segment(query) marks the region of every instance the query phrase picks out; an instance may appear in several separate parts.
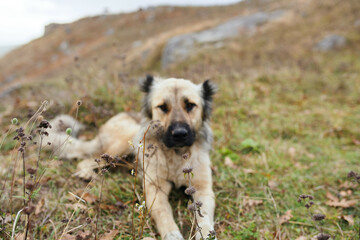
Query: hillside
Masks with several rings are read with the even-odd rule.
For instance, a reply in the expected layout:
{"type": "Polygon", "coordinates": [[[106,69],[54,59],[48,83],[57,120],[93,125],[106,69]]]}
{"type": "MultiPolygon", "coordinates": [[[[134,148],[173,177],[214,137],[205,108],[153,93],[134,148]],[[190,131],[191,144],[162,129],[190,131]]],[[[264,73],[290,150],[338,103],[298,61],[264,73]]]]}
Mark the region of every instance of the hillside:
{"type": "MultiPolygon", "coordinates": [[[[208,29],[240,16],[250,16],[254,14],[278,10],[282,11],[282,15],[268,23],[251,26],[253,32],[250,36],[239,29],[232,37],[238,36],[240,41],[246,43],[246,50],[244,44],[228,41],[224,44],[224,39],[214,39],[218,44],[207,48],[221,48],[223,52],[234,50],[243,54],[247,51],[244,57],[252,57],[256,56],[252,48],[257,48],[256,43],[261,45],[259,51],[267,50],[265,55],[276,54],[276,61],[281,61],[285,54],[294,61],[312,53],[313,46],[322,38],[331,33],[344,35],[352,46],[358,40],[354,33],[359,30],[356,26],[356,4],[352,1],[345,1],[341,5],[329,0],[327,3],[314,3],[304,0],[296,1],[246,1],[235,5],[220,7],[200,7],[196,8],[178,7],[160,7],[143,10],[134,13],[106,15],[82,19],[72,23],[60,25],[50,23],[48,27],[51,31],[43,36],[11,52],[0,59],[0,97],[29,82],[48,82],[54,79],[58,81],[67,77],[74,71],[87,71],[90,67],[97,72],[106,66],[108,72],[115,74],[120,71],[128,71],[134,76],[141,75],[145,72],[170,73],[160,66],[164,66],[162,56],[165,45],[172,37],[208,29]],[[266,39],[265,47],[262,44],[261,39],[266,39]],[[250,38],[251,46],[247,42],[250,38]],[[264,35],[269,35],[268,40],[264,35]]],[[[255,66],[251,67],[257,69],[259,62],[255,62],[255,66]]]]}
{"type": "Polygon", "coordinates": [[[86,70],[96,61],[98,66],[106,66],[110,71],[119,71],[125,61],[131,70],[140,73],[148,69],[152,71],[156,69],[157,62],[166,41],[170,38],[177,35],[197,31],[215,26],[234,17],[248,15],[262,10],[287,9],[292,6],[279,1],[271,2],[265,3],[245,2],[230,6],[218,7],[200,7],[196,8],[176,7],[157,7],[128,14],[106,15],[82,19],[72,23],[63,25],[51,24],[46,28],[50,31],[42,37],[31,42],[13,51],[0,59],[0,68],[1,72],[0,79],[1,86],[0,95],[18,88],[21,84],[36,81],[47,81],[51,78],[63,78],[73,70],[76,66],[86,70]]]}
{"type": "MultiPolygon", "coordinates": [[[[113,115],[121,111],[140,111],[141,95],[138,89],[138,80],[148,73],[161,76],[187,78],[199,83],[209,78],[218,85],[219,91],[215,97],[212,125],[215,139],[211,153],[216,202],[215,228],[219,239],[314,239],[321,232],[330,234],[333,239],[357,239],[360,220],[359,201],[360,197],[359,178],[354,181],[347,176],[350,170],[359,173],[360,143],[360,0],[329,0],[323,1],[301,0],[246,0],[234,5],[210,7],[182,7],[162,6],[125,14],[106,15],[87,18],[63,25],[49,25],[44,36],[12,51],[0,59],[0,122],[3,133],[15,131],[10,122],[14,116],[24,125],[35,112],[44,100],[48,101],[44,118],[50,119],[59,114],[66,113],[76,116],[86,127],[80,138],[89,139],[95,135],[98,127],[113,115]],[[314,206],[309,209],[297,201],[300,194],[312,194],[314,206]],[[311,218],[314,213],[326,214],[326,219],[320,223],[311,218]],[[77,112],[76,100],[83,101],[77,112]]],[[[37,202],[43,201],[34,224],[37,230],[30,233],[36,239],[56,239],[56,234],[64,229],[64,221],[72,213],[74,201],[69,195],[89,188],[90,197],[102,193],[103,205],[99,233],[104,235],[109,231],[119,231],[118,239],[131,239],[129,215],[133,196],[132,179],[126,171],[110,173],[105,177],[105,187],[101,189],[99,179],[88,184],[73,176],[77,163],[59,160],[44,152],[46,174],[37,202]],[[45,222],[41,219],[51,219],[53,223],[45,222]]],[[[22,169],[14,163],[17,145],[7,134],[3,134],[5,140],[0,148],[0,185],[4,186],[0,196],[0,212],[5,220],[5,213],[14,215],[22,206],[21,198],[8,202],[9,196],[22,195],[22,169]]],[[[93,233],[94,225],[85,223],[89,217],[93,220],[97,202],[82,204],[82,211],[77,211],[70,225],[76,230],[70,234],[73,239],[82,231],[93,233]]],[[[187,234],[192,224],[186,211],[187,200],[176,190],[170,199],[182,231],[187,234]]],[[[152,222],[147,218],[144,234],[148,237],[158,238],[152,222]]],[[[3,225],[6,233],[11,233],[12,222],[3,225]]],[[[17,233],[23,232],[23,220],[17,229],[17,233]]]]}
{"type": "Polygon", "coordinates": [[[157,7],[128,14],[106,15],[82,19],[70,24],[58,25],[50,25],[47,29],[54,29],[49,33],[15,50],[0,59],[1,73],[0,81],[3,86],[0,92],[20,83],[46,80],[50,78],[62,76],[72,71],[74,67],[74,61],[84,69],[88,69],[96,60],[100,66],[106,65],[111,69],[118,69],[122,64],[123,57],[127,56],[126,62],[146,62],[145,55],[149,57],[161,47],[168,38],[177,34],[199,30],[213,25],[244,11],[239,5],[223,7],[201,7],[197,8],[175,7],[157,7]]]}

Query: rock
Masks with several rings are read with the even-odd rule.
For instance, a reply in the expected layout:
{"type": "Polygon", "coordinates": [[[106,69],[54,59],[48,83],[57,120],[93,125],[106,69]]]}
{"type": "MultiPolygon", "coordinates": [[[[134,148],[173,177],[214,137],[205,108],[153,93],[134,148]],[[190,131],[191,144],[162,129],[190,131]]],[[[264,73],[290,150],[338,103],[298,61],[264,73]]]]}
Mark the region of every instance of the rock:
{"type": "Polygon", "coordinates": [[[354,26],[358,28],[360,27],[360,19],[358,19],[354,22],[354,26]]]}
{"type": "Polygon", "coordinates": [[[69,44],[69,42],[67,41],[62,41],[59,46],[59,49],[62,53],[66,55],[70,55],[71,54],[71,50],[69,44]]]}
{"type": "Polygon", "coordinates": [[[64,29],[67,34],[71,33],[71,30],[69,24],[61,24],[55,23],[51,23],[47,25],[46,24],[44,31],[44,36],[46,36],[54,32],[58,29],[64,29]]]}
{"type": "Polygon", "coordinates": [[[53,54],[51,57],[51,62],[56,62],[58,60],[59,56],[57,54],[53,54]]]}
{"type": "Polygon", "coordinates": [[[170,6],[166,8],[166,12],[169,13],[170,13],[174,11],[174,7],[172,6],[170,6]]]}
{"type": "Polygon", "coordinates": [[[22,84],[20,83],[15,83],[8,86],[3,87],[5,88],[0,89],[0,99],[6,96],[16,90],[22,87],[22,84]]]}
{"type": "Polygon", "coordinates": [[[156,12],[154,11],[152,11],[147,14],[145,19],[147,23],[149,23],[154,22],[154,21],[156,17],[156,12]]]}
{"type": "Polygon", "coordinates": [[[136,40],[138,41],[134,41],[132,44],[132,48],[136,48],[141,46],[143,44],[141,40],[136,40]]]}
{"type": "Polygon", "coordinates": [[[203,31],[192,33],[180,35],[171,38],[167,43],[164,49],[162,56],[162,67],[166,68],[173,63],[185,60],[195,49],[199,44],[203,44],[221,41],[230,38],[234,37],[240,34],[248,35],[252,35],[255,31],[258,26],[267,22],[275,19],[281,17],[285,12],[281,10],[270,12],[260,12],[247,16],[239,16],[232,19],[220,25],[203,31]]]}
{"type": "Polygon", "coordinates": [[[213,48],[217,49],[222,48],[225,46],[224,42],[218,42],[214,44],[213,47],[213,48]]]}
{"type": "Polygon", "coordinates": [[[43,61],[39,61],[35,63],[37,64],[35,65],[37,69],[39,69],[43,67],[44,66],[44,62],[43,61]]]}
{"type": "Polygon", "coordinates": [[[333,35],[328,35],[325,37],[314,46],[314,50],[321,51],[328,51],[343,47],[346,45],[346,38],[340,35],[332,34],[333,35]]]}
{"type": "Polygon", "coordinates": [[[148,58],[151,52],[151,50],[149,49],[147,49],[141,52],[141,59],[144,61],[148,58]]]}
{"type": "Polygon", "coordinates": [[[105,35],[106,36],[112,36],[115,32],[114,28],[110,28],[106,30],[105,35]]]}
{"type": "Polygon", "coordinates": [[[10,75],[5,76],[3,81],[0,81],[0,86],[5,85],[13,81],[14,79],[15,81],[15,76],[14,74],[10,74],[10,75]]]}
{"type": "Polygon", "coordinates": [[[55,23],[51,23],[47,25],[46,25],[44,29],[44,36],[46,36],[50,34],[60,27],[62,25],[60,24],[55,23]]]}
{"type": "Polygon", "coordinates": [[[10,52],[18,46],[12,45],[14,46],[0,46],[0,58],[4,56],[8,53],[10,52]]]}
{"type": "Polygon", "coordinates": [[[64,27],[65,29],[65,33],[70,34],[72,31],[69,25],[65,25],[64,27]]]}

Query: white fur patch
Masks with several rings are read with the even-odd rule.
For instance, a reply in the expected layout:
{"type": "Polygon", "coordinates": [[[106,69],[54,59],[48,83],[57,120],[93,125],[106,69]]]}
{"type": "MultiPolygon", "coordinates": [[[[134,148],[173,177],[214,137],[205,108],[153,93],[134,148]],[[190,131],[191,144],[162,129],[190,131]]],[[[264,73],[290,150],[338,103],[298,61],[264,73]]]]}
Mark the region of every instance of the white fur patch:
{"type": "Polygon", "coordinates": [[[179,231],[174,231],[167,233],[164,238],[164,240],[184,240],[183,236],[182,235],[179,231]]]}

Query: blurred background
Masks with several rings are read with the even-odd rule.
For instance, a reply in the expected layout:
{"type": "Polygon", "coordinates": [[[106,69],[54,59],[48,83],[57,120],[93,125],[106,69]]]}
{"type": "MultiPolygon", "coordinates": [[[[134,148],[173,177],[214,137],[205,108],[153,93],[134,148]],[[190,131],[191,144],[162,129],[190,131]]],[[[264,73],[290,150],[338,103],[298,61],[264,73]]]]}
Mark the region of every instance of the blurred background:
{"type": "MultiPolygon", "coordinates": [[[[313,55],[332,54],[351,49],[356,50],[360,25],[360,18],[357,13],[358,1],[348,0],[341,3],[334,0],[315,2],[304,0],[285,1],[281,0],[213,1],[198,0],[192,1],[126,1],[121,2],[109,0],[99,3],[94,0],[84,4],[80,1],[33,0],[2,1],[0,11],[0,71],[0,97],[5,97],[20,88],[41,82],[47,84],[47,90],[55,87],[57,94],[61,84],[72,85],[90,83],[87,87],[97,89],[98,83],[115,78],[125,83],[132,83],[134,79],[148,72],[156,74],[188,77],[200,80],[220,73],[249,74],[272,71],[297,66],[297,71],[316,67],[317,61],[313,55]],[[180,70],[180,75],[174,70],[180,70]]],[[[75,92],[80,97],[94,90],[82,89],[80,85],[75,92]]],[[[339,68],[346,68],[347,63],[339,64],[339,68]]]]}
{"type": "Polygon", "coordinates": [[[120,3],[114,0],[105,0],[100,3],[94,0],[87,1],[86,4],[78,0],[74,1],[42,0],[27,1],[21,0],[5,1],[1,2],[0,17],[0,25],[1,33],[0,46],[2,50],[2,55],[9,49],[19,46],[43,35],[44,30],[44,26],[50,23],[69,23],[82,18],[92,16],[107,14],[115,14],[135,11],[141,8],[147,8],[162,5],[180,5],[185,6],[218,5],[239,2],[235,0],[227,0],[223,1],[217,0],[175,1],[153,0],[141,1],[137,0],[133,1],[123,1],[120,3]]]}
{"type": "MultiPolygon", "coordinates": [[[[190,79],[198,84],[209,78],[220,87],[215,99],[212,126],[215,138],[214,149],[211,153],[217,204],[215,228],[220,239],[296,239],[301,236],[313,237],[318,231],[301,204],[296,201],[299,194],[310,193],[316,197],[316,204],[323,205],[316,210],[327,215],[326,230],[342,239],[356,239],[359,225],[358,184],[350,183],[346,176],[350,170],[359,171],[360,139],[360,0],[257,0],[229,1],[212,0],[172,1],[168,0],[128,1],[13,0],[0,2],[0,124],[5,132],[9,130],[11,119],[16,116],[22,125],[32,116],[44,100],[48,101],[47,110],[43,115],[48,120],[61,113],[76,115],[76,100],[82,100],[77,119],[87,126],[82,139],[91,139],[96,133],[98,127],[115,114],[122,111],[141,111],[141,96],[137,84],[146,74],[190,79]],[[277,219],[289,210],[292,222],[279,224],[277,219]]],[[[71,175],[77,164],[56,161],[59,166],[49,178],[54,186],[63,186],[64,179],[72,183],[64,187],[59,210],[52,214],[59,224],[69,201],[66,196],[67,191],[75,191],[84,186],[71,175]]],[[[108,179],[109,186],[104,197],[109,205],[115,205],[113,195],[125,202],[132,200],[131,184],[120,174],[108,179]]],[[[0,169],[12,168],[11,151],[16,150],[16,142],[6,139],[0,153],[0,169]]],[[[42,191],[50,205],[58,202],[57,193],[53,194],[44,187],[42,191]]],[[[182,215],[184,229],[192,224],[182,215]]],[[[115,225],[127,223],[126,216],[122,217],[115,225]]],[[[85,221],[86,213],[77,219],[79,225],[85,221]]],[[[50,224],[43,234],[52,234],[50,224]]],[[[40,227],[44,212],[38,216],[40,227]]],[[[104,221],[111,221],[108,214],[104,221]]],[[[1,198],[6,201],[6,193],[1,198]]],[[[4,170],[4,176],[10,175],[4,170]]]]}

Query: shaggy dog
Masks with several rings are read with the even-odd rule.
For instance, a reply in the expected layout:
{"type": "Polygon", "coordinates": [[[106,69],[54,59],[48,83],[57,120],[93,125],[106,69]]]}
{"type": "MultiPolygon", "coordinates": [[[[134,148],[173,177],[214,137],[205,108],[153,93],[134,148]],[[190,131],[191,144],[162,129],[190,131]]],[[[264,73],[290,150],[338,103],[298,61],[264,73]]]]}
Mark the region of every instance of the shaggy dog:
{"type": "MultiPolygon", "coordinates": [[[[168,200],[168,196],[173,183],[176,187],[189,186],[189,180],[184,178],[183,169],[192,169],[191,186],[197,190],[192,192],[194,202],[202,202],[201,213],[196,211],[198,222],[202,236],[206,237],[213,229],[213,221],[215,202],[212,186],[211,165],[209,155],[212,139],[212,133],[208,123],[211,111],[212,97],[215,92],[215,87],[208,81],[197,85],[188,80],[171,78],[167,79],[155,78],[149,75],[141,84],[141,89],[145,94],[141,115],[134,113],[121,113],[113,117],[100,128],[99,133],[93,140],[87,141],[80,140],[75,138],[76,133],[81,129],[80,123],[66,115],[59,116],[52,121],[53,128],[48,137],[54,147],[62,146],[61,158],[88,158],[105,153],[115,156],[132,153],[128,141],[132,139],[135,147],[145,148],[145,154],[139,154],[139,166],[144,167],[141,171],[145,175],[144,188],[146,195],[146,204],[162,238],[168,240],[172,239],[176,240],[184,238],[174,220],[172,210],[168,200]],[[73,126],[74,137],[69,137],[63,132],[64,126],[73,126]]],[[[78,166],[79,170],[78,175],[85,178],[91,177],[92,171],[98,165],[92,160],[84,160],[78,166]]],[[[195,239],[200,239],[201,235],[198,231],[195,239]]]]}

